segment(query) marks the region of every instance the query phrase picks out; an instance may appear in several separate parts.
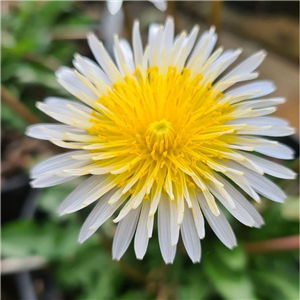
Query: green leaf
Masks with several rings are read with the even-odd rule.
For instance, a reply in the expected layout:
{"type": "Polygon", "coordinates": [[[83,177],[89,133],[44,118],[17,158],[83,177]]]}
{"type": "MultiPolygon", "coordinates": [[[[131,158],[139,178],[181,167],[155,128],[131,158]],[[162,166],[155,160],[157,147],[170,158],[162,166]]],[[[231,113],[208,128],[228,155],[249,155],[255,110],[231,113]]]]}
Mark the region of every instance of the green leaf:
{"type": "Polygon", "coordinates": [[[8,128],[12,128],[24,131],[24,128],[26,128],[27,124],[17,115],[9,108],[5,105],[2,102],[1,105],[1,120],[4,125],[5,123],[5,127],[8,128]]]}
{"type": "Polygon", "coordinates": [[[201,264],[203,264],[205,273],[211,282],[213,286],[224,299],[233,300],[247,299],[248,300],[257,299],[254,293],[253,287],[252,283],[250,279],[246,274],[246,260],[244,255],[241,249],[229,250],[224,248],[224,247],[220,245],[211,255],[206,257],[201,264]]]}
{"type": "Polygon", "coordinates": [[[299,197],[295,196],[289,196],[285,201],[285,203],[281,206],[281,210],[282,216],[288,220],[295,220],[299,221],[299,208],[300,210],[299,204],[300,200],[299,197]]]}
{"type": "Polygon", "coordinates": [[[27,64],[22,64],[18,69],[15,75],[20,83],[25,84],[37,84],[53,89],[59,89],[59,86],[55,78],[55,77],[51,71],[45,71],[35,67],[33,65],[27,64]]]}
{"type": "Polygon", "coordinates": [[[272,291],[272,299],[279,299],[277,300],[286,299],[299,299],[299,283],[297,279],[290,276],[286,276],[286,274],[282,274],[277,272],[274,272],[267,270],[264,271],[254,272],[253,275],[254,278],[261,290],[268,291],[272,291]]]}
{"type": "Polygon", "coordinates": [[[115,264],[111,262],[110,266],[106,266],[105,271],[103,268],[99,268],[99,274],[97,278],[95,278],[95,281],[92,288],[91,288],[84,294],[80,297],[78,298],[83,300],[86,299],[116,299],[116,294],[118,290],[118,288],[119,282],[123,282],[124,278],[120,278],[120,274],[118,270],[115,268],[115,264]]]}
{"type": "Polygon", "coordinates": [[[2,231],[2,255],[6,257],[22,257],[35,254],[40,255],[46,258],[50,258],[54,254],[55,250],[55,235],[54,225],[48,224],[45,226],[40,226],[32,220],[25,220],[27,221],[20,220],[3,226],[2,231]]]}
{"type": "MultiPolygon", "coordinates": [[[[63,227],[55,222],[44,222],[42,225],[33,220],[19,220],[3,226],[2,231],[2,255],[6,257],[24,257],[30,255],[39,255],[48,260],[53,260],[70,257],[74,256],[79,249],[85,249],[85,246],[81,246],[77,241],[77,237],[81,226],[80,222],[74,220],[70,221],[63,227]]],[[[92,239],[84,245],[94,244],[93,239],[92,239]]]]}
{"type": "Polygon", "coordinates": [[[64,185],[60,185],[47,188],[42,190],[38,196],[37,202],[38,204],[39,209],[40,209],[48,213],[52,218],[57,219],[59,218],[57,211],[59,206],[70,192],[72,192],[81,181],[79,178],[79,181],[75,180],[71,182],[65,183],[64,185]]]}
{"type": "MultiPolygon", "coordinates": [[[[210,284],[208,284],[207,277],[206,279],[204,275],[203,277],[202,266],[197,264],[192,266],[185,272],[186,276],[179,276],[179,280],[180,284],[178,284],[178,289],[179,299],[207,299],[209,296],[213,291],[213,290],[210,284]]],[[[178,274],[182,274],[182,271],[181,273],[178,274]]]]}
{"type": "Polygon", "coordinates": [[[247,262],[247,258],[241,247],[235,247],[234,249],[230,249],[223,247],[221,245],[215,248],[219,259],[220,259],[224,266],[234,271],[242,271],[246,268],[247,262]]]}
{"type": "Polygon", "coordinates": [[[118,300],[141,300],[141,299],[145,300],[149,299],[153,299],[154,298],[150,298],[146,291],[140,290],[137,291],[132,289],[124,294],[120,297],[119,296],[118,300]]]}
{"type": "Polygon", "coordinates": [[[80,285],[85,286],[86,289],[94,288],[97,280],[99,280],[100,272],[103,272],[103,276],[105,276],[105,272],[112,268],[113,264],[99,244],[95,245],[84,243],[78,250],[75,256],[70,257],[59,265],[58,266],[56,274],[57,277],[64,286],[68,288],[74,288],[80,285]]]}
{"type": "Polygon", "coordinates": [[[211,281],[216,290],[220,293],[224,299],[232,300],[237,299],[235,300],[246,299],[248,300],[253,299],[257,299],[254,293],[252,284],[249,278],[244,274],[239,275],[231,273],[226,270],[222,269],[216,262],[212,261],[208,261],[205,265],[205,272],[211,281]]]}

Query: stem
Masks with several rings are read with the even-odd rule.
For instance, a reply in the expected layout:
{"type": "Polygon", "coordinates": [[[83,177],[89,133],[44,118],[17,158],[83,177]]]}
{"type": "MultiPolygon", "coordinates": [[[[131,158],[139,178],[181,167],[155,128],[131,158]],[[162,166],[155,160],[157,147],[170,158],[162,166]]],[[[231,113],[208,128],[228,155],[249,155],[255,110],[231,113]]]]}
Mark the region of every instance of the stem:
{"type": "Polygon", "coordinates": [[[139,272],[137,269],[133,268],[123,260],[120,260],[119,263],[120,270],[134,281],[138,283],[145,284],[147,283],[147,279],[145,275],[144,274],[139,272]]]}
{"type": "Polygon", "coordinates": [[[178,26],[176,10],[176,1],[168,1],[168,4],[167,11],[166,11],[168,16],[172,16],[174,20],[175,32],[176,35],[178,32],[178,30],[177,26],[178,26]]]}
{"type": "Polygon", "coordinates": [[[124,15],[124,23],[125,23],[127,39],[130,41],[132,40],[132,27],[131,20],[129,15],[128,8],[125,0],[122,6],[123,11],[124,15]]]}
{"type": "Polygon", "coordinates": [[[34,115],[29,109],[12,94],[3,86],[1,84],[1,98],[4,104],[8,106],[11,110],[21,117],[26,123],[31,124],[35,124],[40,122],[39,118],[34,115]]]}
{"type": "Polygon", "coordinates": [[[161,268],[160,269],[160,277],[157,288],[157,293],[156,300],[164,300],[168,299],[168,291],[167,278],[166,280],[167,274],[167,270],[168,266],[164,264],[163,264],[161,268]]]}
{"type": "Polygon", "coordinates": [[[55,30],[52,35],[52,40],[86,40],[86,37],[89,30],[87,30],[89,29],[84,27],[82,28],[65,28],[61,27],[63,28],[59,28],[59,30],[55,30]]]}
{"type": "MultiPolygon", "coordinates": [[[[118,263],[118,266],[122,273],[123,273],[129,277],[129,278],[135,282],[145,284],[147,283],[147,279],[145,275],[144,274],[139,272],[137,269],[133,268],[125,262],[122,260],[121,259],[118,263]]],[[[104,231],[100,228],[99,231],[101,236],[101,240],[104,247],[107,252],[111,255],[111,251],[112,245],[110,240],[107,236],[104,231]]]]}
{"type": "Polygon", "coordinates": [[[289,251],[292,250],[299,249],[299,235],[294,235],[294,236],[279,238],[258,242],[253,242],[245,243],[244,246],[245,251],[250,254],[266,253],[279,252],[289,251]]]}
{"type": "Polygon", "coordinates": [[[219,30],[220,24],[220,15],[222,3],[222,1],[212,1],[211,4],[211,11],[210,20],[210,24],[215,26],[216,28],[216,32],[220,31],[219,30]]]}
{"type": "Polygon", "coordinates": [[[24,56],[25,59],[29,61],[38,63],[53,71],[55,71],[61,66],[61,62],[54,58],[49,56],[48,57],[44,57],[39,55],[35,53],[36,54],[29,54],[24,56]]]}

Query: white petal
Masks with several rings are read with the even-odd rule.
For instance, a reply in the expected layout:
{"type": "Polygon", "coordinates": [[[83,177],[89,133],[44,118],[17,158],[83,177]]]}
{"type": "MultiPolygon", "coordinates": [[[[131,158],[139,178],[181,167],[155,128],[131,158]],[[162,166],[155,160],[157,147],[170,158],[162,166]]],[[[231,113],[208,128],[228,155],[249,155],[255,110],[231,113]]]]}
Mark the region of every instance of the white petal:
{"type": "Polygon", "coordinates": [[[85,129],[90,127],[89,118],[87,118],[81,115],[79,115],[74,112],[70,110],[70,108],[64,110],[41,102],[37,102],[36,104],[37,108],[54,119],[62,123],[70,125],[79,128],[85,129]]]}
{"type": "Polygon", "coordinates": [[[148,218],[147,223],[147,227],[148,237],[151,238],[152,236],[154,221],[154,216],[149,215],[148,218]]]}
{"type": "MultiPolygon", "coordinates": [[[[259,196],[255,191],[249,184],[247,180],[243,176],[235,174],[232,172],[227,172],[226,175],[229,178],[234,182],[245,192],[254,199],[254,200],[258,202],[260,201],[260,197],[259,196]]],[[[235,167],[227,162],[225,165],[232,168],[236,170],[240,170],[240,169],[235,167]]],[[[237,164],[233,165],[236,166],[236,165],[237,164]]]]}
{"type": "Polygon", "coordinates": [[[214,51],[206,61],[202,67],[200,68],[199,73],[201,74],[207,70],[215,61],[219,58],[223,51],[223,49],[224,48],[220,47],[214,51]]]}
{"type": "Polygon", "coordinates": [[[252,171],[243,166],[237,164],[237,163],[230,161],[229,160],[226,164],[230,167],[235,168],[244,172],[244,176],[245,178],[253,188],[256,191],[262,195],[270,199],[271,200],[278,202],[283,202],[286,197],[285,193],[276,185],[271,181],[263,176],[252,171]]]}
{"type": "Polygon", "coordinates": [[[98,24],[98,29],[101,33],[101,37],[103,40],[109,53],[113,52],[112,51],[113,37],[115,34],[119,35],[122,33],[124,26],[124,18],[125,13],[123,9],[119,9],[117,13],[113,15],[107,10],[104,11],[99,19],[98,24]]]}
{"type": "Polygon", "coordinates": [[[73,59],[73,64],[79,72],[80,72],[86,77],[90,79],[93,83],[97,83],[100,81],[104,83],[105,85],[109,86],[113,83],[112,82],[96,63],[90,59],[86,57],[81,56],[77,54],[76,53],[74,61],[73,59]]]}
{"type": "Polygon", "coordinates": [[[132,74],[132,70],[129,69],[127,63],[125,59],[124,54],[120,46],[120,45],[117,34],[114,37],[114,54],[117,65],[119,70],[123,77],[124,76],[131,76],[132,74]]]}
{"type": "Polygon", "coordinates": [[[70,132],[76,134],[81,134],[85,133],[85,131],[71,126],[60,124],[35,124],[27,127],[26,130],[25,134],[31,137],[44,140],[48,140],[55,136],[49,134],[49,131],[56,133],[60,136],[66,132],[70,132]]]}
{"type": "Polygon", "coordinates": [[[212,81],[213,81],[235,61],[241,53],[241,51],[239,48],[238,50],[232,51],[233,50],[228,50],[221,54],[219,58],[215,60],[215,61],[204,73],[205,76],[209,71],[213,71],[215,70],[214,74],[211,80],[212,81]]]}
{"type": "Polygon", "coordinates": [[[72,165],[73,164],[77,162],[71,157],[74,155],[80,155],[90,153],[87,151],[72,151],[66,153],[54,156],[47,159],[34,166],[30,173],[30,177],[32,178],[36,178],[46,173],[49,173],[54,171],[55,170],[60,168],[64,168],[64,166],[72,165]]]}
{"type": "Polygon", "coordinates": [[[205,235],[205,227],[204,218],[201,211],[199,206],[199,202],[197,201],[196,197],[191,197],[192,209],[193,216],[197,232],[200,239],[203,239],[205,235]]]}
{"type": "Polygon", "coordinates": [[[152,49],[155,43],[156,37],[160,27],[162,26],[156,23],[152,23],[149,25],[148,38],[148,44],[151,48],[152,49]]]}
{"type": "Polygon", "coordinates": [[[187,252],[193,263],[200,262],[201,255],[201,251],[200,240],[198,236],[190,209],[186,207],[184,216],[183,221],[181,225],[181,233],[183,242],[187,252]]]}
{"type": "Polygon", "coordinates": [[[133,72],[135,68],[134,66],[133,57],[133,53],[130,45],[127,40],[123,39],[120,39],[119,42],[119,44],[122,50],[128,69],[132,71],[133,72]]]}
{"type": "Polygon", "coordinates": [[[144,201],[141,212],[136,232],[134,242],[134,247],[137,259],[143,259],[144,256],[146,252],[149,240],[148,235],[147,226],[147,222],[150,209],[150,201],[144,201]]]}
{"type": "Polygon", "coordinates": [[[206,218],[212,229],[224,245],[231,249],[237,245],[236,239],[234,234],[230,225],[221,211],[219,216],[215,216],[211,211],[208,206],[207,202],[202,194],[198,194],[198,199],[203,212],[206,218]]]}
{"type": "Polygon", "coordinates": [[[125,218],[120,221],[117,227],[117,229],[114,237],[112,249],[112,255],[114,260],[120,260],[123,255],[127,249],[133,237],[134,233],[135,232],[141,207],[140,205],[137,209],[132,210],[127,214],[125,218]]]}
{"type": "Polygon", "coordinates": [[[80,231],[80,232],[78,240],[81,244],[82,243],[87,239],[93,234],[94,234],[97,229],[110,218],[113,214],[123,202],[126,199],[123,199],[119,201],[112,204],[108,204],[108,201],[115,191],[115,189],[114,189],[102,197],[86,219],[80,231]]]}
{"type": "Polygon", "coordinates": [[[81,168],[83,168],[92,161],[89,157],[89,160],[85,160],[79,161],[73,160],[68,163],[68,164],[57,166],[51,166],[47,168],[49,170],[45,171],[42,171],[37,174],[35,174],[34,181],[32,181],[32,185],[36,187],[42,187],[51,186],[57,184],[55,183],[58,179],[58,182],[64,182],[59,179],[61,177],[70,177],[75,176],[75,177],[88,174],[85,171],[81,172],[73,173],[75,172],[67,172],[70,170],[77,169],[81,170],[81,168]]]}
{"type": "Polygon", "coordinates": [[[174,43],[174,44],[171,51],[169,59],[169,64],[172,66],[176,66],[177,68],[177,63],[181,55],[183,47],[186,38],[186,34],[184,31],[177,39],[174,43]]]}
{"type": "Polygon", "coordinates": [[[106,1],[109,12],[113,15],[114,15],[119,11],[122,6],[123,0],[110,0],[106,1]]]}
{"type": "Polygon", "coordinates": [[[267,115],[272,113],[276,111],[277,108],[275,107],[266,107],[268,108],[254,109],[249,109],[245,110],[239,109],[233,110],[231,114],[230,112],[230,116],[233,118],[240,118],[255,117],[259,117],[267,115]]]}
{"type": "Polygon", "coordinates": [[[266,99],[254,100],[246,101],[236,104],[232,105],[234,106],[232,107],[245,109],[252,108],[250,109],[257,108],[261,108],[268,107],[281,104],[285,102],[285,98],[268,98],[270,99],[266,99]]]}
{"type": "Polygon", "coordinates": [[[170,225],[171,227],[170,216],[170,209],[168,201],[170,201],[165,193],[163,193],[160,200],[158,208],[158,235],[159,243],[162,255],[163,258],[166,264],[174,263],[173,262],[176,251],[176,246],[172,246],[171,241],[171,230],[170,225]]]}
{"type": "Polygon", "coordinates": [[[256,210],[242,194],[236,189],[230,183],[220,176],[219,180],[223,183],[226,189],[231,195],[233,197],[236,204],[236,207],[241,206],[248,212],[254,221],[255,222],[253,226],[255,227],[259,227],[263,225],[264,224],[264,220],[256,210]]]}
{"type": "MultiPolygon", "coordinates": [[[[230,87],[235,84],[244,81],[248,81],[257,78],[259,74],[257,73],[253,73],[249,74],[242,74],[238,76],[233,77],[227,80],[228,81],[223,81],[219,80],[218,82],[214,84],[214,89],[212,93],[212,96],[218,96],[216,95],[220,92],[222,92],[230,87]]],[[[216,77],[221,71],[222,73],[222,69],[224,69],[224,65],[214,76],[215,79],[216,77]]]]}
{"type": "Polygon", "coordinates": [[[43,102],[46,104],[60,109],[69,112],[70,110],[69,106],[75,107],[75,108],[88,114],[91,114],[93,110],[89,107],[77,101],[69,100],[64,98],[54,97],[48,97],[43,100],[43,102]]]}
{"type": "MultiPolygon", "coordinates": [[[[65,123],[69,124],[64,120],[67,119],[71,126],[78,127],[84,125],[90,129],[90,122],[91,114],[93,111],[91,108],[76,101],[72,101],[54,97],[50,97],[41,102],[37,102],[37,107],[42,111],[59,121],[62,119],[61,123],[65,123]]],[[[85,95],[83,101],[89,105],[94,107],[95,101],[85,95]]]]}
{"type": "Polygon", "coordinates": [[[95,142],[99,140],[98,137],[89,134],[85,131],[71,126],[60,124],[35,124],[37,125],[32,125],[27,128],[26,134],[31,137],[46,140],[51,140],[52,138],[56,139],[72,141],[83,142],[95,142]]]}
{"type": "Polygon", "coordinates": [[[269,94],[275,91],[277,89],[271,81],[264,80],[260,80],[262,81],[256,81],[231,90],[228,90],[224,95],[225,99],[228,96],[235,97],[241,95],[246,95],[250,94],[255,93],[255,96],[250,96],[248,99],[258,98],[269,94]]]}
{"type": "Polygon", "coordinates": [[[286,197],[285,193],[276,185],[273,182],[266,178],[262,176],[251,171],[249,172],[245,172],[245,176],[253,188],[255,190],[262,195],[268,198],[273,201],[282,203],[286,197]]]}
{"type": "MultiPolygon", "coordinates": [[[[175,65],[177,69],[178,72],[180,72],[184,66],[188,57],[189,56],[194,45],[196,40],[199,29],[199,26],[195,25],[187,37],[185,32],[182,33],[182,34],[176,41],[173,46],[171,54],[169,57],[170,65],[175,65]]],[[[192,76],[194,75],[193,73],[192,76]]]]}
{"type": "Polygon", "coordinates": [[[139,27],[139,22],[137,21],[135,21],[133,27],[132,37],[132,41],[134,53],[134,57],[135,67],[138,67],[138,65],[142,65],[143,57],[143,49],[141,37],[139,27]]]}
{"type": "MultiPolygon", "coordinates": [[[[69,194],[60,206],[57,212],[61,215],[68,213],[74,212],[85,207],[89,204],[101,197],[100,189],[106,188],[107,182],[107,175],[96,175],[92,176],[76,188],[73,192],[69,194]],[[89,203],[85,204],[88,199],[89,203]]],[[[112,185],[111,189],[114,187],[112,185]]]]}
{"type": "Polygon", "coordinates": [[[71,149],[82,149],[89,144],[84,143],[70,142],[65,142],[61,140],[53,138],[52,139],[51,137],[50,142],[62,148],[71,149]]]}
{"type": "Polygon", "coordinates": [[[150,28],[149,31],[153,31],[152,35],[155,37],[154,41],[151,40],[151,45],[149,42],[150,50],[150,56],[149,65],[151,66],[155,66],[159,65],[159,62],[161,62],[161,56],[162,44],[163,26],[159,26],[158,29],[157,33],[156,30],[155,24],[153,24],[153,28],[150,28]]]}
{"type": "Polygon", "coordinates": [[[295,133],[295,129],[291,127],[285,126],[272,126],[272,128],[268,129],[254,129],[246,128],[243,130],[237,130],[237,134],[247,135],[248,134],[253,135],[268,136],[272,136],[276,137],[285,136],[291,135],[295,133]]]}
{"type": "Polygon", "coordinates": [[[100,66],[101,66],[112,82],[123,82],[123,78],[113,62],[103,45],[94,34],[89,34],[88,37],[88,42],[93,54],[100,66]]]}
{"type": "Polygon", "coordinates": [[[271,126],[287,126],[288,124],[289,123],[285,120],[280,118],[275,117],[271,117],[267,116],[269,117],[259,117],[241,118],[229,121],[225,124],[233,125],[240,124],[254,125],[261,126],[273,125],[271,126]]]}
{"type": "Polygon", "coordinates": [[[98,98],[97,94],[93,93],[88,87],[81,82],[72,70],[72,69],[65,67],[60,67],[55,73],[58,79],[62,80],[64,82],[68,85],[81,92],[91,98],[96,99],[98,98]]]}
{"type": "Polygon", "coordinates": [[[62,177],[56,176],[50,173],[47,173],[30,182],[30,185],[34,188],[43,188],[52,186],[57,185],[62,183],[67,182],[76,178],[77,176],[62,177]]]}
{"type": "Polygon", "coordinates": [[[174,33],[174,22],[173,18],[169,17],[168,17],[166,21],[162,37],[162,48],[164,48],[164,46],[167,50],[167,55],[169,54],[171,50],[173,45],[174,33]]]}
{"type": "Polygon", "coordinates": [[[171,239],[171,243],[173,246],[178,244],[179,234],[180,227],[177,221],[178,217],[178,211],[177,204],[175,200],[171,201],[169,201],[170,203],[170,221],[171,239]]]}
{"type": "Polygon", "coordinates": [[[277,144],[273,146],[261,145],[254,146],[254,151],[276,158],[283,159],[293,159],[294,157],[294,151],[289,147],[280,143],[277,143],[277,144]]]}
{"type": "Polygon", "coordinates": [[[221,193],[212,185],[211,184],[210,189],[211,191],[214,195],[224,206],[235,218],[245,225],[248,226],[252,227],[254,225],[254,221],[250,215],[242,206],[237,203],[235,203],[235,208],[233,209],[228,203],[221,193]]]}
{"type": "Polygon", "coordinates": [[[190,52],[192,49],[195,43],[199,30],[200,29],[198,25],[195,25],[190,32],[186,38],[185,38],[183,46],[186,47],[187,47],[187,53],[190,54],[190,52]]]}
{"type": "Polygon", "coordinates": [[[243,153],[243,155],[252,161],[256,164],[258,164],[262,170],[266,173],[275,177],[286,179],[295,179],[296,177],[296,173],[289,169],[279,164],[270,161],[266,159],[261,158],[257,156],[246,153],[243,153]]]}
{"type": "MultiPolygon", "coordinates": [[[[239,154],[241,155],[246,159],[239,161],[239,165],[240,164],[257,173],[261,175],[265,174],[264,173],[264,172],[258,164],[256,164],[251,160],[247,159],[245,155],[245,151],[235,151],[239,154]]],[[[244,150],[243,148],[242,150],[244,150]]],[[[247,152],[247,149],[246,150],[247,152]]]]}
{"type": "Polygon", "coordinates": [[[224,81],[232,77],[241,75],[242,74],[248,74],[254,71],[262,62],[266,56],[266,52],[262,50],[254,54],[245,60],[221,79],[220,80],[220,81],[224,81]]]}
{"type": "Polygon", "coordinates": [[[165,11],[167,8],[167,1],[159,0],[148,0],[151,2],[155,5],[155,7],[162,11],[165,11]]]}
{"type": "Polygon", "coordinates": [[[112,221],[115,223],[117,223],[119,222],[126,217],[131,210],[133,210],[133,207],[135,203],[135,199],[134,199],[131,197],[130,197],[127,202],[123,207],[116,218],[112,221]]]}
{"type": "Polygon", "coordinates": [[[196,61],[199,60],[199,63],[197,64],[197,68],[201,68],[208,58],[212,51],[214,47],[217,40],[217,34],[215,34],[215,28],[211,26],[210,30],[205,31],[200,37],[192,53],[191,54],[186,67],[191,70],[195,64],[196,61]]]}
{"type": "Polygon", "coordinates": [[[250,136],[245,136],[243,137],[238,137],[236,138],[238,146],[239,145],[250,146],[255,151],[271,157],[282,159],[293,159],[294,152],[293,149],[287,146],[277,142],[265,139],[258,138],[250,136]]]}

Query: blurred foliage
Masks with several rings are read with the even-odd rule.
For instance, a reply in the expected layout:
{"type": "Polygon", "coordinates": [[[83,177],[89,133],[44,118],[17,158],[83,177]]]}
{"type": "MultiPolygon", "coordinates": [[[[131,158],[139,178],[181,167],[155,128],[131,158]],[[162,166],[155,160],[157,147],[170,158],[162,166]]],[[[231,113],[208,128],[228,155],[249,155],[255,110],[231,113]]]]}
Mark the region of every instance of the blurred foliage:
{"type": "MultiPolygon", "coordinates": [[[[207,236],[202,242],[202,263],[192,265],[180,241],[174,265],[165,266],[161,257],[156,234],[151,238],[145,259],[141,262],[135,259],[132,244],[124,256],[123,262],[115,262],[111,260],[110,245],[115,228],[111,221],[102,226],[102,235],[98,232],[82,245],[77,243],[77,235],[90,207],[77,213],[58,218],[56,211],[63,198],[77,185],[77,181],[58,186],[41,190],[38,197],[36,218],[32,220],[17,220],[2,226],[2,254],[3,258],[24,257],[34,254],[44,257],[49,263],[49,268],[56,285],[68,299],[99,299],[142,300],[158,298],[190,300],[197,299],[215,300],[222,299],[228,300],[255,299],[267,300],[298,299],[298,270],[299,258],[296,251],[280,253],[248,255],[243,248],[243,242],[267,240],[273,238],[299,234],[299,199],[293,195],[289,197],[284,205],[264,201],[258,206],[267,224],[261,229],[247,228],[230,218],[240,245],[232,251],[219,242],[207,225],[207,236]]],[[[33,103],[51,95],[65,96],[65,92],[56,82],[53,71],[61,65],[70,65],[73,53],[77,52],[88,54],[85,42],[68,39],[68,33],[90,31],[96,23],[80,6],[70,1],[51,1],[39,2],[24,1],[10,7],[8,12],[2,14],[2,84],[28,107],[36,112],[33,103]]],[[[23,130],[25,125],[8,107],[2,105],[2,123],[6,127],[11,127],[23,130]]]]}
{"type": "MultiPolygon", "coordinates": [[[[58,84],[53,73],[59,66],[66,64],[70,65],[74,53],[80,51],[79,42],[70,38],[75,33],[80,33],[83,40],[85,37],[85,33],[93,28],[94,21],[89,17],[84,15],[79,6],[70,1],[49,1],[39,2],[33,1],[9,2],[3,5],[3,8],[6,4],[8,12],[2,12],[1,21],[1,31],[2,35],[1,52],[1,63],[2,73],[1,84],[5,86],[18,99],[42,118],[46,118],[34,108],[35,101],[40,101],[47,96],[51,95],[64,96],[68,96],[67,92],[58,84]]],[[[24,130],[24,124],[16,119],[18,118],[9,108],[2,104],[2,122],[5,126],[24,130]]]]}
{"type": "MultiPolygon", "coordinates": [[[[37,201],[37,220],[18,220],[2,227],[2,256],[7,257],[24,257],[35,254],[43,257],[50,262],[50,267],[53,278],[58,287],[73,299],[153,299],[157,290],[165,289],[165,293],[169,295],[166,299],[212,299],[236,300],[247,299],[280,300],[284,299],[289,300],[298,299],[298,269],[299,259],[297,251],[290,251],[285,253],[257,254],[248,255],[244,250],[243,243],[249,241],[269,239],[286,235],[298,234],[299,223],[294,217],[282,216],[282,205],[265,200],[262,205],[264,209],[262,214],[267,223],[262,229],[254,229],[245,227],[234,220],[230,219],[236,233],[239,243],[238,247],[232,250],[227,249],[206,226],[207,235],[202,243],[202,263],[193,265],[190,261],[181,243],[179,243],[175,261],[173,265],[165,266],[161,257],[156,234],[150,241],[148,250],[142,263],[135,259],[132,244],[125,255],[123,261],[126,265],[111,260],[110,245],[115,227],[111,220],[104,224],[102,230],[108,240],[108,244],[99,231],[81,245],[76,242],[82,223],[90,209],[85,210],[58,218],[56,211],[63,198],[77,185],[76,181],[64,185],[45,189],[40,192],[37,201]],[[135,276],[131,276],[131,270],[136,270],[141,278],[145,278],[146,283],[140,282],[135,276]]],[[[287,203],[291,201],[298,201],[290,199],[287,203]]]]}

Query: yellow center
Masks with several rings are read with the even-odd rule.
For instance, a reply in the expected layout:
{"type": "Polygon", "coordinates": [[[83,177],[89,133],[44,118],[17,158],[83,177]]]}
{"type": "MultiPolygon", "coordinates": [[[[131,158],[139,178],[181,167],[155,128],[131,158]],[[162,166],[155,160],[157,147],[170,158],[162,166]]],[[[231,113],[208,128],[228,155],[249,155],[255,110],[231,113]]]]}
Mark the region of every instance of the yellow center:
{"type": "MultiPolygon", "coordinates": [[[[164,153],[165,152],[169,150],[167,149],[173,149],[175,137],[175,131],[171,123],[163,119],[164,120],[154,122],[149,125],[148,128],[145,133],[145,139],[148,149],[152,151],[151,154],[153,159],[157,159],[155,153],[160,154],[164,153]]],[[[166,152],[165,155],[167,154],[166,152]]]]}
{"type": "Polygon", "coordinates": [[[131,193],[142,190],[146,184],[145,198],[155,186],[154,191],[163,187],[172,199],[174,188],[177,189],[178,197],[187,189],[194,188],[195,182],[199,188],[205,190],[204,182],[212,178],[211,166],[222,171],[221,167],[216,159],[228,159],[232,152],[226,148],[226,142],[232,137],[233,131],[231,127],[224,124],[231,118],[232,107],[220,101],[223,95],[214,91],[210,82],[203,82],[201,74],[192,78],[189,70],[185,69],[178,73],[175,67],[170,67],[162,74],[157,67],[150,67],[143,75],[143,71],[136,70],[132,77],[125,77],[123,82],[115,83],[106,95],[101,96],[97,102],[99,109],[93,112],[90,119],[91,125],[87,130],[100,139],[91,151],[98,153],[97,160],[99,167],[113,174],[123,174],[121,185],[128,183],[137,176],[141,179],[130,188],[131,193]]]}

